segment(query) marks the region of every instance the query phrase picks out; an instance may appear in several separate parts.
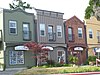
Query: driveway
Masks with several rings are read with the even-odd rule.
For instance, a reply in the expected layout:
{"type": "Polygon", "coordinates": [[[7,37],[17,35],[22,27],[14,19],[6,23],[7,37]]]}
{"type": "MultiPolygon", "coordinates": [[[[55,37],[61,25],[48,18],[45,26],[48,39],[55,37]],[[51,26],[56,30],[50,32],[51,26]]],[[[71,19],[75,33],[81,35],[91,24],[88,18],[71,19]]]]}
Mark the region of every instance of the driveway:
{"type": "Polygon", "coordinates": [[[0,75],[16,75],[14,74],[20,71],[24,69],[20,68],[14,68],[12,69],[7,69],[4,71],[0,71],[0,75]]]}

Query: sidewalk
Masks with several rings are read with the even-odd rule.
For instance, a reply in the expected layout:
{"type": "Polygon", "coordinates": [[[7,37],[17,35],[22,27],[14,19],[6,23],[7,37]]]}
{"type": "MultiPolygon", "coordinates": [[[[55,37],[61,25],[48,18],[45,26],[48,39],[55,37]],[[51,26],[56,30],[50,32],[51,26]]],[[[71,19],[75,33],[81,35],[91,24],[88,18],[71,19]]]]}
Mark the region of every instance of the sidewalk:
{"type": "Polygon", "coordinates": [[[24,69],[22,68],[13,68],[11,69],[7,69],[4,71],[0,71],[0,75],[15,75],[16,73],[21,71],[22,70],[24,69]]]}

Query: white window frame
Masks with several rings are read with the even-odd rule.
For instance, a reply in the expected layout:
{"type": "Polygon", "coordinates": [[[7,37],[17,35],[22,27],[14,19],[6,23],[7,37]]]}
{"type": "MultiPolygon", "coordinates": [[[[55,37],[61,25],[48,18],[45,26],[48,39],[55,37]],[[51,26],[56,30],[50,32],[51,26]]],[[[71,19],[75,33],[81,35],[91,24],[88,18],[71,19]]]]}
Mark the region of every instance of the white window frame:
{"type": "Polygon", "coordinates": [[[60,38],[62,37],[62,27],[61,25],[57,25],[57,37],[60,38]],[[60,32],[61,34],[61,36],[58,36],[58,32],[60,32]]]}
{"type": "Polygon", "coordinates": [[[45,24],[40,24],[40,36],[44,36],[42,37],[46,36],[45,28],[45,24]],[[44,32],[44,35],[41,35],[41,30],[45,31],[44,32]]]}
{"type": "Polygon", "coordinates": [[[15,21],[9,21],[9,33],[12,34],[17,34],[17,22],[15,21]],[[11,33],[10,30],[11,28],[14,28],[15,29],[15,33],[11,33]],[[12,22],[14,24],[13,27],[11,25],[12,22]]]}
{"type": "Polygon", "coordinates": [[[83,32],[81,27],[79,28],[78,29],[78,38],[82,38],[83,37],[83,32]],[[80,35],[81,33],[82,37],[79,37],[79,33],[80,35]],[[82,32],[79,32],[80,31],[82,32]]]}
{"type": "Polygon", "coordinates": [[[64,64],[65,62],[65,51],[63,50],[57,50],[57,61],[60,62],[58,58],[58,57],[62,57],[60,56],[58,56],[58,52],[61,51],[64,53],[64,64]]]}
{"type": "MultiPolygon", "coordinates": [[[[89,36],[91,33],[92,37],[91,40],[93,37],[93,31],[90,27],[89,32],[89,36]]],[[[90,36],[89,37],[90,39],[90,36]]]]}
{"type": "Polygon", "coordinates": [[[24,64],[24,51],[16,51],[11,50],[10,52],[9,50],[9,64],[12,65],[20,64],[24,64]],[[21,52],[21,56],[20,53],[21,52]],[[19,53],[19,54],[18,55],[18,53],[19,53]],[[19,61],[19,62],[18,63],[18,61],[19,61]]]}

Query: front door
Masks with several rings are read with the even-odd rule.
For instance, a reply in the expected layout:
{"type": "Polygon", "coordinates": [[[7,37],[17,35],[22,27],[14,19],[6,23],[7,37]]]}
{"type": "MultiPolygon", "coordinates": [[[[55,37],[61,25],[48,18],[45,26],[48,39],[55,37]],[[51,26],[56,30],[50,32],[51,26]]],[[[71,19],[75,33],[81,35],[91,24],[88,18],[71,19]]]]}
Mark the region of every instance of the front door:
{"type": "Polygon", "coordinates": [[[58,50],[57,53],[57,58],[59,63],[65,63],[65,51],[63,50],[58,50]]]}

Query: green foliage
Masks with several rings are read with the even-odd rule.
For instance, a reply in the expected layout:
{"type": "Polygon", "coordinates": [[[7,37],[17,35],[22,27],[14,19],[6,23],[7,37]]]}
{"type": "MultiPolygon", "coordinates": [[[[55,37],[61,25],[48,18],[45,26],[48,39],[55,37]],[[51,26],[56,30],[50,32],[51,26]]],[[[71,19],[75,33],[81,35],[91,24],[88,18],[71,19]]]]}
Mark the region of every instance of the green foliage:
{"type": "Polygon", "coordinates": [[[70,55],[68,58],[69,62],[73,64],[74,64],[78,61],[78,57],[70,55]]]}
{"type": "Polygon", "coordinates": [[[88,59],[88,61],[91,61],[96,62],[96,58],[98,57],[94,56],[89,56],[88,59]]]}
{"type": "Polygon", "coordinates": [[[49,68],[43,68],[37,67],[39,68],[35,67],[30,69],[24,70],[20,72],[19,72],[15,75],[31,75],[44,74],[42,75],[47,74],[59,74],[70,73],[74,73],[87,72],[97,72],[98,71],[99,72],[100,71],[100,67],[92,66],[82,66],[78,67],[63,67],[59,68],[61,67],[56,68],[58,67],[53,68],[55,67],[49,68]]]}
{"type": "Polygon", "coordinates": [[[89,56],[88,59],[89,65],[93,65],[96,64],[96,58],[98,57],[94,56],[89,56]]]}
{"type": "Polygon", "coordinates": [[[100,0],[90,0],[89,3],[89,7],[88,5],[85,11],[85,18],[88,19],[91,17],[91,14],[94,14],[93,7],[95,5],[97,6],[95,7],[100,7],[100,0]]]}
{"type": "Polygon", "coordinates": [[[25,2],[22,2],[22,0],[14,0],[12,4],[9,4],[11,10],[12,9],[20,8],[24,10],[27,9],[32,9],[32,7],[30,6],[31,5],[25,2]]]}
{"type": "Polygon", "coordinates": [[[93,10],[93,6],[88,6],[86,10],[85,11],[85,18],[88,19],[92,16],[90,15],[94,13],[93,10]]]}
{"type": "Polygon", "coordinates": [[[89,61],[87,59],[84,64],[84,65],[88,65],[89,63],[89,61]]]}

